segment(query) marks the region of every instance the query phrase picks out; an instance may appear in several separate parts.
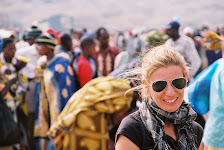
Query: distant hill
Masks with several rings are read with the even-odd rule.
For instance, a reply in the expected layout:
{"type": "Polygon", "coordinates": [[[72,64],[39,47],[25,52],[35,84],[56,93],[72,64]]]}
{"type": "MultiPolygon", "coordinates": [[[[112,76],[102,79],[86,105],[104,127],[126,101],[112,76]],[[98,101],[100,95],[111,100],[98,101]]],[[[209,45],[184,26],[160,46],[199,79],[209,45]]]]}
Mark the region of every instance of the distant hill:
{"type": "Polygon", "coordinates": [[[0,28],[16,27],[22,29],[29,27],[33,21],[37,20],[42,24],[42,28],[46,28],[49,26],[55,27],[59,30],[66,30],[70,28],[79,28],[86,27],[87,29],[94,30],[99,27],[104,26],[119,30],[144,27],[159,28],[166,24],[175,17],[179,19],[181,24],[185,26],[191,26],[197,28],[203,25],[208,25],[214,28],[223,24],[224,24],[224,4],[222,0],[153,0],[122,0],[118,1],[114,0],[15,0],[0,0],[0,28]]]}

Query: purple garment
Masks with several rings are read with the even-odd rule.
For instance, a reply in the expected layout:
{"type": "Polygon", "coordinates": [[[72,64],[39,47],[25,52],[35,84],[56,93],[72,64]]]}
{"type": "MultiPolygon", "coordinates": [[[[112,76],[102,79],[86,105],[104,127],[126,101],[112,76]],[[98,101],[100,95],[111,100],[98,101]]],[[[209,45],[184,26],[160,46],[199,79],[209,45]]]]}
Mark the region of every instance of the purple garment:
{"type": "Polygon", "coordinates": [[[208,66],[212,64],[212,63],[220,58],[222,58],[222,51],[220,51],[217,53],[214,51],[210,50],[206,50],[206,55],[208,62],[208,66]]]}

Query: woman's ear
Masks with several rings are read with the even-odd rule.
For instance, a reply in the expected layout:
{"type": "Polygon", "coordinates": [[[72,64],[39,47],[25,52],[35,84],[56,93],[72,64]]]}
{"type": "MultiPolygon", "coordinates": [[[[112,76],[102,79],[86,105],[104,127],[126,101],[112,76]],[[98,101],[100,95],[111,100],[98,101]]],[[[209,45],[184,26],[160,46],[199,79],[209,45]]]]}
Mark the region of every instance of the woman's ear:
{"type": "Polygon", "coordinates": [[[145,90],[143,90],[147,93],[144,93],[148,96],[150,96],[150,87],[146,80],[144,78],[142,81],[143,87],[145,90]]]}
{"type": "Polygon", "coordinates": [[[187,80],[189,76],[188,77],[188,73],[187,72],[184,76],[187,80]]]}

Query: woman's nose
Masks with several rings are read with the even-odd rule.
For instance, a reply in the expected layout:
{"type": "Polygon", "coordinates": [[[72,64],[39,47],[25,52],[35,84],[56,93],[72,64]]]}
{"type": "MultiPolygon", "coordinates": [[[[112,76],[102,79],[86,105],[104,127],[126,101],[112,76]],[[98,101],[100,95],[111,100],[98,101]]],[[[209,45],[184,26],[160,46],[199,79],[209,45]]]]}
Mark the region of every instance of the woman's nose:
{"type": "Polygon", "coordinates": [[[166,89],[165,88],[166,92],[165,90],[166,94],[166,95],[171,96],[173,96],[175,93],[175,88],[169,83],[168,82],[166,89]]]}

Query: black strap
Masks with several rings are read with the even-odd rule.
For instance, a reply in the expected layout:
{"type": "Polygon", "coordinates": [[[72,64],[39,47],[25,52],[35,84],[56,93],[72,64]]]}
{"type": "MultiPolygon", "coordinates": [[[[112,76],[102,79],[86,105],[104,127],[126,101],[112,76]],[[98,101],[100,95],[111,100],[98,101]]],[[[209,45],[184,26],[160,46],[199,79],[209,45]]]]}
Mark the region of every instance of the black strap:
{"type": "Polygon", "coordinates": [[[77,53],[73,52],[73,56],[71,62],[71,64],[70,64],[73,70],[74,76],[75,81],[76,91],[80,89],[81,87],[81,86],[77,72],[78,71],[74,68],[77,68],[78,64],[78,58],[81,54],[82,53],[77,53]]]}

